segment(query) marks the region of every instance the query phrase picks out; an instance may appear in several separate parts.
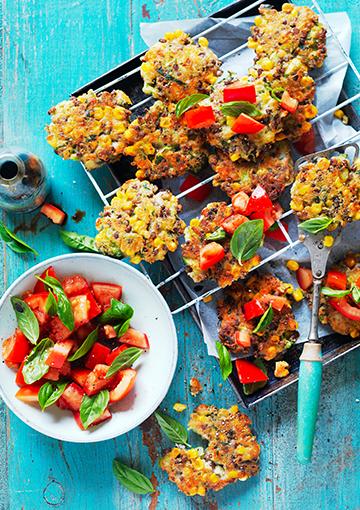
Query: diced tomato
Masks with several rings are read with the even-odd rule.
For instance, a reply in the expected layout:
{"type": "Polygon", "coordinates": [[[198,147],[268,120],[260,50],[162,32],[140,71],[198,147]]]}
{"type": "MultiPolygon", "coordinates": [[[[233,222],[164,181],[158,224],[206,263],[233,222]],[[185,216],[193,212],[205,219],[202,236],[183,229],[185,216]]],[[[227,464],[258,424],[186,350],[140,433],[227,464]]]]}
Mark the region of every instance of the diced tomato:
{"type": "Polygon", "coordinates": [[[311,129],[302,135],[300,139],[294,144],[296,149],[300,154],[305,155],[311,154],[315,152],[316,148],[316,138],[315,131],[313,127],[311,127],[311,129]]]}
{"type": "MultiPolygon", "coordinates": [[[[92,427],[97,425],[109,419],[111,419],[112,415],[109,409],[107,408],[106,408],[103,414],[92,423],[89,427],[92,427]]],[[[80,412],[74,410],[73,415],[75,420],[77,424],[81,430],[85,430],[81,421],[80,414],[80,412]]]]}
{"type": "MultiPolygon", "coordinates": [[[[186,195],[187,197],[199,202],[203,202],[205,200],[212,190],[212,188],[209,184],[205,184],[200,187],[186,195]]],[[[180,186],[180,191],[182,192],[186,191],[196,185],[202,181],[200,179],[191,174],[185,178],[185,179],[180,186]]]]}
{"type": "Polygon", "coordinates": [[[118,379],[117,374],[109,378],[106,378],[107,371],[109,370],[109,366],[102,364],[97,364],[94,368],[88,375],[84,384],[84,390],[86,394],[90,396],[95,394],[105,388],[112,388],[118,379]]]}
{"type": "Polygon", "coordinates": [[[71,370],[71,364],[67,359],[62,366],[59,371],[62,376],[66,377],[70,376],[71,370]]]}
{"type": "Polygon", "coordinates": [[[325,286],[329,287],[333,289],[342,290],[346,290],[347,286],[347,278],[345,273],[338,271],[334,270],[330,270],[332,271],[329,271],[326,278],[326,282],[325,286]]]}
{"type": "Polygon", "coordinates": [[[256,103],[256,92],[254,84],[244,84],[239,81],[237,81],[228,86],[225,87],[223,91],[223,98],[224,102],[242,101],[246,101],[252,103],[256,103]]]}
{"type": "Polygon", "coordinates": [[[76,334],[77,339],[82,342],[82,341],[86,339],[89,334],[95,329],[95,325],[90,322],[87,323],[81,326],[77,329],[75,334],[76,334]]]}
{"type": "Polygon", "coordinates": [[[128,348],[128,345],[122,345],[114,349],[110,352],[106,358],[106,364],[110,366],[116,357],[122,352],[128,348]]]}
{"type": "Polygon", "coordinates": [[[246,216],[239,214],[233,214],[224,220],[221,225],[224,230],[229,234],[232,235],[239,226],[245,222],[249,220],[246,216]]]}
{"type": "Polygon", "coordinates": [[[258,212],[255,212],[250,215],[251,220],[259,219],[263,220],[264,226],[264,232],[267,232],[268,230],[275,222],[273,207],[271,207],[258,212]]]}
{"type": "Polygon", "coordinates": [[[29,404],[38,403],[38,394],[42,384],[38,383],[37,383],[30,385],[26,385],[20,388],[17,392],[15,396],[17,398],[25,403],[29,404]]]}
{"type": "Polygon", "coordinates": [[[216,264],[222,260],[225,256],[225,252],[224,248],[220,244],[215,242],[211,242],[200,249],[200,269],[204,271],[208,269],[216,264]]]}
{"type": "Polygon", "coordinates": [[[258,299],[252,299],[252,300],[248,302],[243,304],[243,310],[245,317],[246,320],[251,320],[254,318],[261,316],[265,311],[265,310],[261,303],[258,299]]]}
{"type": "Polygon", "coordinates": [[[261,299],[265,303],[272,306],[273,309],[280,312],[285,307],[289,307],[289,303],[286,297],[282,296],[277,296],[268,294],[264,294],[261,299]]]}
{"type": "Polygon", "coordinates": [[[66,388],[57,402],[58,407],[64,409],[68,409],[74,411],[79,411],[82,401],[84,394],[85,394],[82,388],[75,383],[70,383],[66,388]]]}
{"type": "Polygon", "coordinates": [[[92,370],[81,368],[76,368],[71,370],[70,376],[79,386],[84,387],[87,378],[91,371],[92,370]]]}
{"type": "Polygon", "coordinates": [[[72,275],[74,276],[65,277],[62,282],[62,286],[64,290],[68,297],[75,296],[81,294],[86,294],[90,289],[88,283],[85,278],[79,275],[72,275]]]}
{"type": "Polygon", "coordinates": [[[329,299],[329,301],[330,305],[343,315],[345,317],[351,320],[356,321],[360,321],[360,309],[356,307],[351,305],[347,300],[346,297],[342,297],[344,298],[333,299],[329,299]]]}
{"type": "Polygon", "coordinates": [[[235,363],[239,379],[242,384],[246,384],[264,381],[267,381],[268,379],[267,375],[258,367],[253,363],[249,361],[242,359],[237,359],[235,363]]]}
{"type": "MultiPolygon", "coordinates": [[[[41,274],[41,278],[44,279],[48,276],[55,278],[57,278],[54,267],[50,266],[41,274]]],[[[34,293],[39,293],[46,292],[45,286],[44,283],[39,280],[37,280],[37,281],[34,288],[34,293]]]]}
{"type": "Polygon", "coordinates": [[[34,313],[40,325],[41,326],[45,325],[49,320],[49,316],[46,312],[46,301],[50,292],[39,292],[41,293],[36,293],[29,296],[23,300],[27,303],[34,313]]]}
{"type": "Polygon", "coordinates": [[[251,335],[249,330],[243,328],[239,331],[236,331],[234,336],[235,342],[236,344],[245,348],[247,348],[251,346],[251,335]]]}
{"type": "Polygon", "coordinates": [[[31,350],[31,345],[24,335],[20,330],[21,329],[16,329],[13,335],[3,341],[2,346],[2,353],[4,360],[8,363],[22,363],[24,359],[31,350]]]}
{"type": "Polygon", "coordinates": [[[58,316],[56,316],[51,319],[49,329],[49,337],[56,342],[57,341],[61,341],[66,339],[71,335],[71,331],[62,323],[58,316]]]}
{"type": "Polygon", "coordinates": [[[120,300],[122,293],[122,287],[119,285],[108,283],[97,282],[93,282],[91,285],[96,301],[105,309],[110,306],[111,300],[112,299],[120,300]]]}
{"type": "Polygon", "coordinates": [[[259,132],[265,128],[265,125],[259,122],[253,118],[243,113],[241,113],[237,118],[231,127],[232,131],[239,134],[255,134],[259,132]]]}
{"type": "Polygon", "coordinates": [[[60,376],[60,372],[59,370],[54,368],[50,368],[46,374],[45,373],[44,379],[48,380],[55,381],[59,380],[60,376]]]}
{"type": "Polygon", "coordinates": [[[298,101],[290,96],[290,94],[285,90],[282,95],[280,105],[281,107],[290,113],[294,113],[297,110],[298,106],[298,101]]]}
{"type": "Polygon", "coordinates": [[[306,290],[310,288],[312,286],[313,282],[313,278],[311,269],[300,267],[296,272],[296,277],[299,285],[302,290],[306,290]]]}
{"type": "Polygon", "coordinates": [[[15,383],[20,387],[26,386],[26,383],[24,379],[22,371],[25,361],[25,359],[21,364],[16,374],[15,383]]]}
{"type": "Polygon", "coordinates": [[[70,339],[65,340],[56,342],[54,346],[50,349],[49,354],[45,362],[48,365],[53,368],[61,369],[69,354],[75,345],[75,341],[70,339]]]}
{"type": "MultiPolygon", "coordinates": [[[[272,230],[267,229],[265,236],[280,242],[286,242],[287,240],[285,236],[279,226],[278,225],[272,230]]],[[[282,223],[287,233],[289,229],[289,228],[287,224],[283,222],[282,223]]]]}
{"type": "Polygon", "coordinates": [[[250,198],[246,193],[241,191],[232,197],[232,205],[235,213],[239,213],[244,214],[247,209],[250,198]]]}
{"type": "Polygon", "coordinates": [[[119,381],[115,388],[110,391],[110,403],[114,403],[119,401],[129,394],[133,387],[134,386],[137,374],[136,370],[129,368],[119,372],[118,377],[119,375],[119,381]]]}
{"type": "Polygon", "coordinates": [[[87,356],[85,363],[85,367],[91,370],[98,364],[105,364],[107,356],[110,354],[111,350],[107,347],[99,342],[95,342],[87,356]]]}
{"type": "Polygon", "coordinates": [[[67,215],[66,213],[57,207],[52,204],[46,203],[44,203],[40,210],[40,212],[49,218],[54,224],[61,225],[66,221],[67,215]]]}
{"type": "Polygon", "coordinates": [[[101,308],[95,300],[91,292],[80,295],[74,296],[69,299],[71,303],[74,316],[75,326],[75,330],[79,327],[88,322],[102,312],[101,308]]]}
{"type": "Polygon", "coordinates": [[[187,125],[190,129],[208,128],[215,123],[215,118],[213,110],[211,106],[200,106],[187,111],[184,114],[184,118],[187,125]]]}
{"type": "Polygon", "coordinates": [[[124,343],[146,350],[148,350],[150,347],[147,335],[144,333],[133,328],[129,328],[126,333],[119,338],[119,342],[124,343]]]}
{"type": "Polygon", "coordinates": [[[244,214],[248,216],[252,213],[261,212],[269,208],[269,209],[273,207],[273,204],[266,191],[262,186],[259,185],[258,184],[251,194],[248,203],[247,207],[244,214]]]}
{"type": "Polygon", "coordinates": [[[105,337],[110,340],[117,337],[116,331],[115,331],[114,327],[108,324],[103,326],[103,329],[105,337]]]}

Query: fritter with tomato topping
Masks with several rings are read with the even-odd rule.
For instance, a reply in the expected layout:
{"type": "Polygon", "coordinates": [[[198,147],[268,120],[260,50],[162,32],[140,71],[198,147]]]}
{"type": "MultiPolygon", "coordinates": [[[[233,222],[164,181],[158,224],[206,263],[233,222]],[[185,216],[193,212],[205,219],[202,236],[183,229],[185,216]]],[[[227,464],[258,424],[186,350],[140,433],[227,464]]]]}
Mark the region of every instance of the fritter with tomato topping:
{"type": "Polygon", "coordinates": [[[360,219],[360,161],[355,162],[352,167],[346,156],[342,155],[329,158],[319,157],[313,161],[309,161],[300,166],[291,190],[291,207],[302,221],[321,216],[327,216],[333,220],[331,227],[343,226],[352,221],[360,219]]]}
{"type": "Polygon", "coordinates": [[[205,449],[201,448],[193,448],[189,450],[175,447],[160,460],[160,467],[167,472],[170,480],[174,482],[182,492],[189,496],[199,495],[204,496],[208,490],[220,490],[229,484],[239,480],[244,481],[257,474],[259,468],[258,463],[261,448],[251,430],[251,420],[245,415],[240,413],[237,406],[233,406],[228,410],[202,404],[192,414],[188,426],[192,430],[208,441],[208,445],[205,449]]]}
{"type": "Polygon", "coordinates": [[[147,94],[151,94],[156,98],[176,103],[185,97],[197,93],[209,93],[212,85],[221,73],[220,69],[221,63],[217,57],[208,47],[208,42],[206,38],[200,37],[198,42],[194,42],[192,38],[180,30],[170,33],[166,33],[164,37],[150,48],[142,58],[143,62],[140,69],[141,75],[144,81],[143,91],[147,94]]]}
{"type": "Polygon", "coordinates": [[[321,67],[326,56],[326,30],[320,22],[317,14],[312,10],[305,6],[300,6],[284,3],[281,11],[264,6],[259,7],[260,16],[255,18],[254,25],[251,29],[252,35],[249,39],[248,43],[249,47],[254,49],[257,60],[266,59],[275,55],[279,59],[284,59],[294,56],[299,56],[308,68],[316,68],[321,67]]]}
{"type": "Polygon", "coordinates": [[[234,162],[224,153],[219,151],[209,157],[209,162],[216,174],[212,185],[218,186],[230,197],[241,191],[250,194],[254,190],[257,185],[261,185],[266,191],[270,199],[273,201],[277,200],[284,190],[285,187],[293,182],[294,174],[294,167],[289,145],[286,141],[275,143],[273,147],[262,156],[254,163],[249,162],[242,159],[234,162]]]}
{"type": "Polygon", "coordinates": [[[125,145],[123,135],[128,126],[130,113],[127,107],[132,103],[124,92],[117,90],[97,94],[90,89],[88,92],[77,97],[74,96],[50,108],[51,123],[46,127],[48,143],[53,147],[56,153],[64,159],[77,160],[81,161],[88,170],[94,169],[106,163],[111,163],[121,158],[125,145]]]}
{"type": "Polygon", "coordinates": [[[95,240],[97,248],[105,254],[116,257],[129,257],[131,262],[136,264],[143,260],[150,263],[164,259],[168,251],[174,252],[178,245],[178,238],[183,234],[185,223],[177,216],[181,208],[176,197],[168,190],[158,191],[157,187],[149,182],[133,179],[125,182],[120,188],[108,207],[107,205],[96,222],[96,227],[99,231],[95,240]]]}
{"type": "Polygon", "coordinates": [[[182,245],[182,254],[188,274],[196,283],[208,279],[215,280],[219,286],[224,287],[239,279],[244,278],[247,273],[261,261],[259,255],[255,255],[250,259],[239,264],[238,260],[231,254],[230,245],[231,236],[236,227],[248,220],[245,217],[234,213],[231,205],[228,205],[224,202],[214,202],[207,205],[202,211],[200,217],[191,219],[189,227],[188,225],[185,230],[185,244],[182,245]],[[201,253],[205,247],[215,240],[214,244],[223,249],[223,257],[216,263],[206,269],[201,269],[201,253]],[[216,240],[213,236],[216,232],[220,232],[220,240],[216,240]],[[224,225],[227,230],[224,232],[224,225]]]}
{"type": "Polygon", "coordinates": [[[267,273],[259,275],[253,275],[244,283],[237,282],[225,291],[224,299],[218,302],[218,316],[220,321],[219,338],[222,343],[234,353],[248,354],[252,347],[255,356],[268,360],[272,360],[295,342],[299,335],[297,331],[297,324],[292,311],[290,301],[286,296],[291,287],[274,276],[267,273]],[[271,305],[273,314],[273,318],[268,326],[262,331],[253,333],[261,317],[271,305]],[[247,312],[244,306],[248,303],[258,310],[256,317],[246,320],[247,312]]]}
{"type": "Polygon", "coordinates": [[[132,122],[124,135],[128,145],[123,154],[134,157],[133,165],[137,167],[136,177],[140,179],[147,179],[151,181],[166,177],[176,177],[190,171],[195,172],[199,171],[207,162],[207,151],[204,146],[204,136],[199,130],[189,130],[182,119],[178,119],[175,114],[175,105],[157,101],[145,114],[132,122]]]}

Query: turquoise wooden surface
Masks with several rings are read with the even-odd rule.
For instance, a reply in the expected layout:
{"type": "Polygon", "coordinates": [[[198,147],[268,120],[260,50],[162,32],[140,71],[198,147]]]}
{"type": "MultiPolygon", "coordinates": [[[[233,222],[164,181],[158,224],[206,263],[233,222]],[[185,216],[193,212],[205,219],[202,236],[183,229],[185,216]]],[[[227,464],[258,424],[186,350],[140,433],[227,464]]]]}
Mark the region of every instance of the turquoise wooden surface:
{"type": "MultiPolygon", "coordinates": [[[[157,467],[156,458],[164,448],[170,446],[151,421],[127,435],[105,443],[86,445],[62,443],[40,435],[23,424],[1,404],[0,409],[0,510],[89,509],[197,509],[296,510],[301,508],[332,510],[355,510],[360,508],[359,413],[359,372],[360,352],[348,355],[324,370],[324,378],[313,464],[305,467],[296,463],[296,387],[291,388],[257,406],[250,414],[262,446],[261,473],[249,482],[236,484],[206,498],[185,498],[157,467]],[[117,456],[152,477],[158,488],[154,496],[139,497],[122,489],[112,475],[111,462],[117,456]]],[[[139,23],[143,21],[203,16],[227,4],[228,0],[48,0],[44,2],[36,0],[3,0],[2,5],[2,133],[5,144],[20,145],[37,153],[45,162],[53,184],[53,200],[64,208],[70,216],[68,227],[91,233],[102,204],[78,164],[61,162],[45,143],[43,127],[47,120],[47,109],[73,90],[144,48],[139,33],[139,23]],[[78,208],[87,212],[84,219],[78,226],[70,219],[78,208]]],[[[176,317],[179,345],[178,371],[162,407],[170,409],[175,401],[187,403],[190,411],[199,402],[228,406],[236,401],[230,385],[221,383],[216,362],[207,357],[201,336],[188,312],[176,317]],[[206,389],[196,399],[188,394],[188,380],[196,374],[206,389]]],[[[66,248],[57,241],[57,229],[41,217],[33,231],[23,236],[39,250],[41,260],[65,252],[66,248]]],[[[326,11],[348,10],[353,22],[352,56],[360,68],[358,0],[320,0],[326,11]]],[[[31,257],[20,257],[1,246],[3,265],[2,291],[36,260],[31,257]]],[[[4,216],[9,226],[29,225],[33,216],[4,216]]],[[[360,89],[350,77],[347,82],[348,90],[353,93],[360,89]]],[[[185,423],[189,415],[187,411],[178,416],[185,423]]]]}

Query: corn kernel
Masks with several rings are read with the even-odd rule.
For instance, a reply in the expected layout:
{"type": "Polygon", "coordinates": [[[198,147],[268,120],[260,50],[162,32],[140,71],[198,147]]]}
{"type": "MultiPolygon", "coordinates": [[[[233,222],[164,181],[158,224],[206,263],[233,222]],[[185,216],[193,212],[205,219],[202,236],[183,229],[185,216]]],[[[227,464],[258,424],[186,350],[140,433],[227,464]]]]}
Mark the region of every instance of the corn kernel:
{"type": "Polygon", "coordinates": [[[266,71],[270,71],[274,67],[274,63],[267,57],[263,57],[265,58],[260,59],[258,63],[261,67],[263,69],[266,71]]]}
{"type": "Polygon", "coordinates": [[[325,235],[323,241],[323,245],[328,248],[332,247],[334,243],[334,239],[333,236],[329,235],[325,235]]]}
{"type": "Polygon", "coordinates": [[[304,88],[305,87],[312,85],[314,81],[310,76],[304,76],[301,80],[301,84],[304,88]]]}
{"type": "Polygon", "coordinates": [[[198,218],[194,218],[190,220],[190,226],[193,227],[198,227],[200,224],[200,220],[198,218]]]}
{"type": "Polygon", "coordinates": [[[340,177],[341,181],[345,182],[348,178],[349,177],[349,173],[348,170],[343,170],[340,175],[340,177]]]}
{"type": "Polygon", "coordinates": [[[254,23],[257,26],[261,26],[263,23],[263,18],[261,16],[257,16],[256,18],[255,16],[254,23]]]}
{"type": "Polygon", "coordinates": [[[178,244],[176,241],[169,241],[167,244],[167,248],[168,248],[170,252],[174,252],[177,248],[178,244]]]}
{"type": "Polygon", "coordinates": [[[141,65],[140,70],[147,74],[150,73],[151,73],[155,70],[153,64],[152,64],[149,62],[143,62],[141,65]]]}
{"type": "Polygon", "coordinates": [[[210,475],[209,480],[212,483],[217,483],[219,479],[219,477],[214,473],[210,475]]]}
{"type": "Polygon", "coordinates": [[[311,185],[309,184],[304,184],[302,183],[297,186],[297,192],[301,195],[306,195],[311,189],[311,185]]]}
{"type": "Polygon", "coordinates": [[[300,302],[304,297],[304,295],[301,289],[299,288],[295,290],[294,291],[292,295],[295,300],[295,301],[300,302]]]}
{"type": "Polygon", "coordinates": [[[290,204],[291,209],[294,211],[299,212],[303,210],[303,205],[300,203],[294,200],[292,200],[290,204]]]}
{"type": "Polygon", "coordinates": [[[95,107],[93,111],[93,115],[96,120],[99,120],[103,118],[104,114],[104,110],[100,107],[95,107]]]}
{"type": "Polygon", "coordinates": [[[288,260],[286,264],[287,268],[291,271],[297,271],[299,268],[300,267],[297,261],[293,260],[288,260]]]}
{"type": "Polygon", "coordinates": [[[135,264],[139,264],[141,261],[142,260],[140,256],[135,256],[130,258],[131,263],[135,264]]]}
{"type": "Polygon", "coordinates": [[[217,76],[211,73],[208,77],[208,81],[210,84],[214,84],[217,80],[217,76]]]}
{"type": "Polygon", "coordinates": [[[339,119],[342,119],[344,115],[344,112],[340,109],[338,111],[337,109],[334,113],[334,116],[339,119]]]}
{"type": "Polygon", "coordinates": [[[316,215],[320,213],[321,213],[322,209],[322,204],[320,203],[313,203],[310,207],[311,213],[316,215]]]}
{"type": "Polygon", "coordinates": [[[212,300],[212,296],[210,295],[205,297],[204,297],[202,301],[205,303],[211,302],[212,300]]]}
{"type": "Polygon", "coordinates": [[[240,154],[236,153],[232,154],[230,156],[231,161],[235,162],[236,161],[239,159],[240,159],[240,154]]]}
{"type": "Polygon", "coordinates": [[[309,105],[305,107],[305,117],[306,119],[310,119],[314,118],[317,114],[318,110],[317,110],[316,106],[312,105],[309,105]]]}
{"type": "Polygon", "coordinates": [[[199,45],[202,47],[208,47],[209,43],[207,38],[203,37],[200,37],[198,40],[199,45]]]}
{"type": "Polygon", "coordinates": [[[171,118],[169,117],[164,117],[160,119],[160,127],[163,128],[169,128],[171,125],[171,118]]]}
{"type": "Polygon", "coordinates": [[[198,458],[194,460],[193,464],[195,468],[195,469],[200,470],[202,469],[204,464],[202,460],[203,459],[198,458]]]}
{"type": "Polygon", "coordinates": [[[293,285],[289,284],[288,284],[286,288],[286,294],[292,294],[294,290],[294,289],[293,285]]]}
{"type": "Polygon", "coordinates": [[[197,493],[198,495],[203,496],[204,496],[206,492],[205,487],[201,486],[203,487],[199,487],[197,493]]]}
{"type": "Polygon", "coordinates": [[[192,449],[188,451],[188,454],[189,458],[194,459],[198,457],[199,455],[198,456],[198,451],[196,449],[192,449]]]}
{"type": "Polygon", "coordinates": [[[350,336],[353,338],[357,338],[357,337],[359,334],[360,333],[356,330],[351,330],[350,332],[350,336]]]}
{"type": "Polygon", "coordinates": [[[237,413],[238,411],[238,406],[236,405],[234,405],[230,407],[229,412],[232,413],[237,413]]]}
{"type": "Polygon", "coordinates": [[[160,247],[163,243],[163,241],[158,237],[154,240],[153,244],[155,248],[156,248],[160,247]]]}
{"type": "Polygon", "coordinates": [[[184,411],[187,407],[185,404],[180,403],[176,403],[173,405],[173,409],[177,412],[179,412],[179,413],[184,411]]]}
{"type": "Polygon", "coordinates": [[[348,116],[344,115],[342,119],[342,123],[345,125],[348,125],[349,121],[349,120],[348,116]]]}
{"type": "Polygon", "coordinates": [[[293,9],[293,5],[289,3],[284,3],[282,6],[282,11],[286,13],[290,13],[293,9]]]}
{"type": "Polygon", "coordinates": [[[256,49],[258,47],[258,43],[255,41],[250,37],[248,40],[248,47],[251,49],[256,49]]]}
{"type": "Polygon", "coordinates": [[[169,32],[165,33],[164,38],[165,39],[168,41],[171,41],[177,38],[181,37],[181,34],[182,36],[184,32],[181,30],[177,30],[173,32],[169,32]]]}
{"type": "Polygon", "coordinates": [[[285,361],[277,361],[275,364],[275,368],[274,373],[275,377],[280,378],[287,377],[285,376],[289,375],[289,364],[285,361]]]}

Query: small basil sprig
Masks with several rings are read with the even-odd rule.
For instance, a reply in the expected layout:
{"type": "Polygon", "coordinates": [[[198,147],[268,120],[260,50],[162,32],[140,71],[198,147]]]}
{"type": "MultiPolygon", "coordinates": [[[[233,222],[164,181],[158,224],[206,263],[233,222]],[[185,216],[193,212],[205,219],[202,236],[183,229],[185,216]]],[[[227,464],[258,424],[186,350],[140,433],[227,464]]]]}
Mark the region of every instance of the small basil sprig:
{"type": "Polygon", "coordinates": [[[16,315],[18,326],[21,331],[30,342],[35,345],[38,340],[40,332],[39,325],[38,321],[34,313],[25,301],[17,297],[11,297],[11,302],[16,315]]]}
{"type": "Polygon", "coordinates": [[[235,231],[230,242],[230,249],[233,256],[237,259],[240,265],[244,261],[246,261],[253,257],[262,244],[264,224],[263,220],[259,219],[257,220],[250,220],[240,225],[235,231]]]}
{"type": "Polygon", "coordinates": [[[50,350],[54,345],[53,340],[46,338],[42,340],[34,347],[25,360],[22,372],[23,377],[26,384],[31,384],[41,379],[48,371],[50,367],[45,362],[49,354],[50,350]]]}
{"type": "Polygon", "coordinates": [[[263,331],[271,324],[274,315],[272,306],[270,304],[268,308],[261,317],[257,325],[253,331],[253,333],[258,333],[263,331]]]}
{"type": "Polygon", "coordinates": [[[215,231],[211,233],[207,233],[205,237],[207,239],[205,240],[214,241],[218,241],[222,240],[226,238],[226,233],[224,229],[220,227],[215,230],[215,231]]]}
{"type": "Polygon", "coordinates": [[[209,96],[205,94],[199,94],[194,94],[186,97],[182,99],[176,104],[175,111],[176,117],[180,117],[188,110],[203,100],[209,98],[209,96]]]}
{"type": "Polygon", "coordinates": [[[76,360],[82,357],[88,353],[98,338],[98,331],[98,327],[90,333],[86,338],[81,345],[68,359],[71,362],[76,360]]]}
{"type": "Polygon", "coordinates": [[[118,355],[113,361],[108,370],[106,374],[106,378],[110,377],[120,370],[131,367],[135,361],[139,358],[143,351],[142,349],[134,347],[129,347],[118,355]]]}
{"type": "Polygon", "coordinates": [[[116,325],[114,327],[115,333],[116,331],[117,338],[120,338],[126,333],[130,326],[130,323],[131,319],[129,319],[124,322],[124,323],[116,325]]]}
{"type": "Polygon", "coordinates": [[[8,228],[6,227],[4,223],[0,221],[0,236],[3,241],[8,245],[11,250],[17,253],[28,253],[32,252],[35,256],[39,255],[37,251],[31,247],[17,236],[8,228]]]}
{"type": "Polygon", "coordinates": [[[262,115],[261,111],[257,108],[254,104],[247,101],[235,101],[231,102],[224,103],[221,107],[221,111],[225,116],[236,117],[243,113],[252,117],[257,117],[262,115]]]}
{"type": "Polygon", "coordinates": [[[324,230],[329,227],[333,220],[332,219],[327,217],[328,216],[321,216],[323,217],[312,218],[301,223],[300,223],[298,227],[303,230],[309,233],[316,234],[323,230],[324,230]]]}
{"type": "MultiPolygon", "coordinates": [[[[268,381],[259,381],[259,382],[243,384],[243,390],[245,395],[250,395],[254,393],[268,384],[268,381]]],[[[252,363],[262,370],[265,374],[266,375],[268,375],[267,369],[262,359],[255,359],[252,363]]]]}
{"type": "Polygon", "coordinates": [[[110,307],[101,315],[99,319],[101,324],[105,324],[122,321],[126,321],[132,318],[134,311],[131,306],[113,298],[112,297],[110,307]]]}
{"type": "Polygon", "coordinates": [[[127,489],[134,493],[145,495],[143,494],[153,493],[155,490],[150,480],[144,475],[138,471],[134,469],[127,466],[116,459],[113,462],[113,472],[118,481],[127,489]]]}
{"type": "Polygon", "coordinates": [[[108,405],[110,396],[108,390],[102,390],[97,394],[90,397],[86,395],[84,395],[80,408],[80,418],[83,425],[85,429],[86,429],[103,414],[108,405]]]}
{"type": "Polygon", "coordinates": [[[155,416],[159,425],[161,429],[166,435],[169,439],[177,444],[181,444],[190,447],[187,441],[188,439],[188,435],[187,431],[183,425],[173,418],[161,412],[155,412],[155,416]]]}
{"type": "Polygon", "coordinates": [[[38,395],[38,401],[42,411],[46,408],[54,404],[61,396],[69,383],[67,382],[47,382],[41,386],[38,395]]]}
{"type": "Polygon", "coordinates": [[[68,246],[73,249],[81,251],[98,253],[100,251],[96,248],[95,239],[86,235],[78,234],[79,233],[64,230],[60,230],[59,234],[63,242],[68,246]]]}
{"type": "Polygon", "coordinates": [[[342,290],[333,289],[328,287],[324,287],[321,289],[321,293],[326,296],[340,298],[348,295],[352,292],[351,291],[350,289],[342,290]]]}
{"type": "Polygon", "coordinates": [[[272,88],[271,86],[266,83],[265,82],[265,87],[269,92],[272,98],[278,102],[281,102],[282,98],[277,95],[280,94],[282,95],[285,90],[283,87],[272,88]]]}
{"type": "Polygon", "coordinates": [[[39,275],[35,275],[37,279],[43,282],[47,287],[51,289],[57,298],[57,313],[59,318],[64,325],[71,331],[74,329],[74,317],[72,307],[70,302],[60,282],[55,278],[50,276],[46,276],[43,280],[39,275]]]}
{"type": "Polygon", "coordinates": [[[45,305],[45,311],[47,314],[51,316],[55,316],[57,313],[57,302],[54,295],[50,290],[45,305]]]}
{"type": "Polygon", "coordinates": [[[220,342],[216,342],[216,347],[219,357],[220,370],[221,370],[222,377],[224,381],[228,378],[232,371],[232,363],[230,355],[228,349],[220,342]]]}
{"type": "Polygon", "coordinates": [[[360,288],[355,284],[353,284],[351,288],[352,297],[355,302],[355,303],[359,304],[360,302],[360,288]]]}

